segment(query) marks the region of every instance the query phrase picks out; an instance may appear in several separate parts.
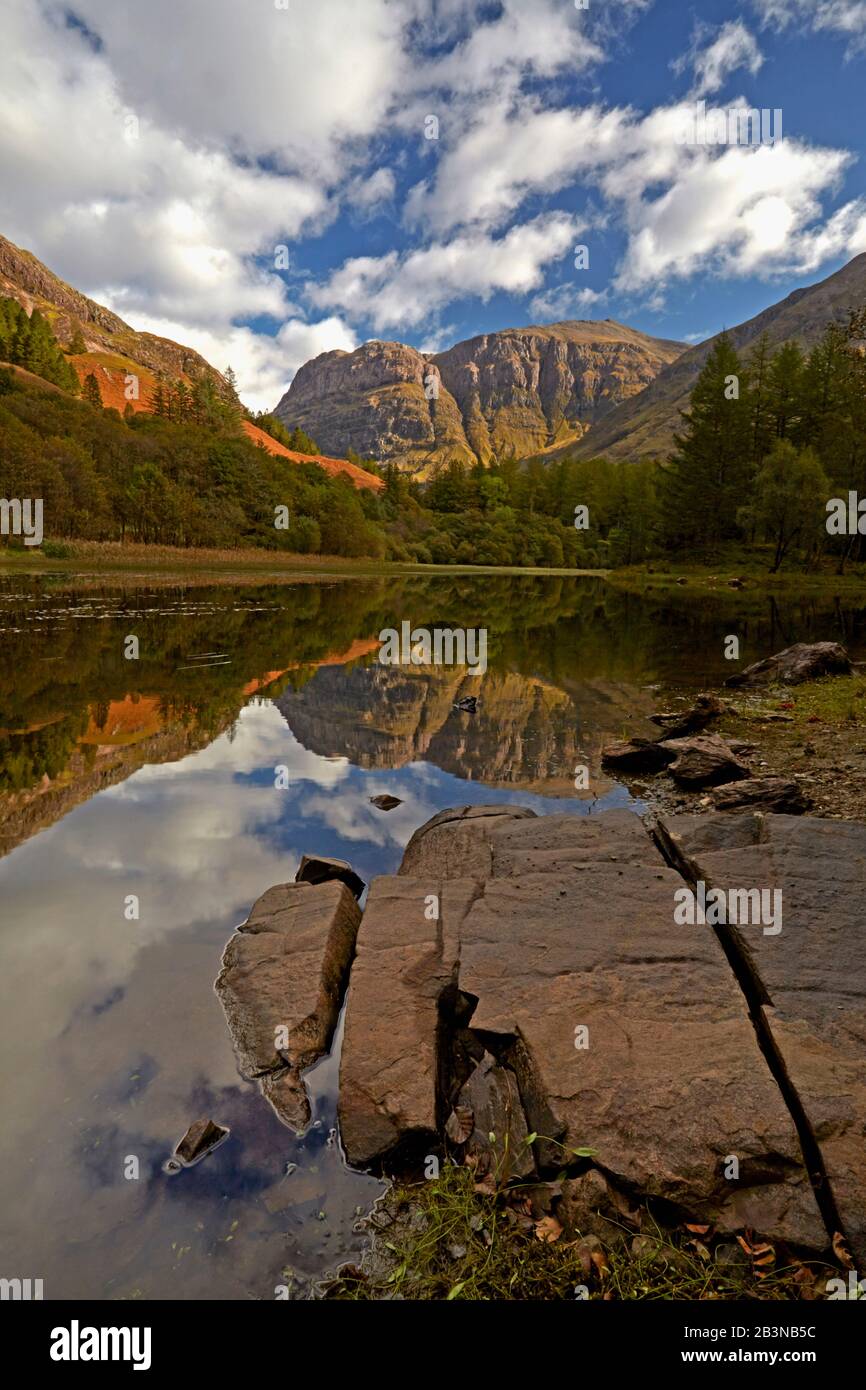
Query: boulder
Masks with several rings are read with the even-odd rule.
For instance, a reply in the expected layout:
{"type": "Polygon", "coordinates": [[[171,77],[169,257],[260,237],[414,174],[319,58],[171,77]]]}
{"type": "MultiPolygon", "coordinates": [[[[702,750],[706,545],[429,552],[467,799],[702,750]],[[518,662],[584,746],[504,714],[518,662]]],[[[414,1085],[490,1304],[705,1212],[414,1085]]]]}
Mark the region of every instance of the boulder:
{"type": "Polygon", "coordinates": [[[699,789],[748,778],[751,772],[725,741],[715,734],[704,734],[690,737],[664,740],[658,745],[674,756],[668,769],[672,777],[682,786],[688,789],[699,789]]]}
{"type": "Polygon", "coordinates": [[[295,877],[295,882],[299,883],[303,882],[315,884],[334,880],[344,882],[356,899],[360,899],[366,887],[365,883],[347,861],[325,856],[313,856],[303,855],[295,877]]]}
{"type": "Polygon", "coordinates": [[[674,754],[667,751],[662,742],[635,738],[607,745],[602,749],[601,760],[605,768],[624,773],[653,773],[661,771],[673,760],[674,754]]]}
{"type": "Polygon", "coordinates": [[[736,810],[748,808],[758,810],[801,815],[809,809],[811,802],[796,781],[780,777],[750,778],[721,787],[711,792],[713,804],[719,810],[736,810]]]}
{"type": "Polygon", "coordinates": [[[371,804],[384,811],[389,811],[402,804],[402,800],[389,794],[379,794],[369,799],[371,804]]]}
{"type": "Polygon", "coordinates": [[[657,831],[669,857],[692,882],[700,879],[723,889],[755,887],[781,891],[782,931],[768,935],[761,927],[733,925],[721,929],[737,964],[757,1025],[792,1108],[800,1110],[804,1149],[816,1175],[828,1226],[846,1233],[859,1269],[866,1267],[866,963],[866,825],[815,818],[750,813],[662,818],[657,831]]]}
{"type": "Polygon", "coordinates": [[[851,674],[853,668],[846,649],[836,642],[819,642],[815,643],[798,643],[770,657],[755,663],[727,679],[725,683],[727,687],[767,685],[775,683],[796,684],[823,676],[851,674]]]}
{"type": "Polygon", "coordinates": [[[263,1079],[263,1089],[282,1120],[298,1129],[309,1120],[309,1107],[299,1072],[328,1051],[337,1022],[360,918],[360,909],[347,885],[334,880],[315,884],[304,882],[273,886],[256,901],[246,922],[233,934],[225,949],[216,988],[225,1012],[241,1074],[248,1079],[263,1079]]]}

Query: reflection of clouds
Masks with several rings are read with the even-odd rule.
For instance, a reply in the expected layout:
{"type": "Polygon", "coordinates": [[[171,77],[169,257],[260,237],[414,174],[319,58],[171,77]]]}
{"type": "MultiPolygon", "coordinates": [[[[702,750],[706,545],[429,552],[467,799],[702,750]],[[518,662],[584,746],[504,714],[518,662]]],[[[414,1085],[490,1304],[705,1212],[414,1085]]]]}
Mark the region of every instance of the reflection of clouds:
{"type": "MultiPolygon", "coordinates": [[[[173,764],[143,768],[120,786],[107,790],[13,852],[0,865],[0,883],[9,930],[0,937],[0,966],[10,1001],[0,1016],[0,1043],[11,1074],[23,1088],[35,1065],[46,1078],[55,1071],[54,1048],[66,1049],[65,1068],[76,1069],[75,1047],[89,1031],[69,1023],[117,990],[119,999],[135,975],[140,956],[199,923],[213,925],[217,940],[224,940],[267,886],[293,878],[300,853],[279,843],[280,822],[298,811],[293,789],[276,790],[269,775],[264,785],[244,778],[282,763],[288,766],[292,784],[301,780],[332,788],[348,775],[348,762],[319,758],[299,747],[273,705],[244,710],[231,736],[224,734],[208,747],[173,764]],[[140,897],[141,920],[126,921],[123,899],[133,893],[140,897]]],[[[224,1085],[235,1079],[230,1065],[218,1079],[224,1085]]],[[[18,1113],[29,1113],[24,1096],[18,1113]]],[[[181,1019],[168,1023],[169,1035],[181,1019]]]]}
{"type": "Polygon", "coordinates": [[[422,798],[413,790],[407,790],[403,782],[385,781],[374,773],[367,774],[359,784],[342,787],[335,796],[311,795],[304,800],[306,815],[319,819],[342,838],[351,842],[365,842],[380,847],[391,846],[404,847],[417,827],[432,816],[437,808],[435,803],[422,798]],[[389,793],[403,797],[403,804],[387,812],[370,805],[370,797],[382,793],[389,793]]]}

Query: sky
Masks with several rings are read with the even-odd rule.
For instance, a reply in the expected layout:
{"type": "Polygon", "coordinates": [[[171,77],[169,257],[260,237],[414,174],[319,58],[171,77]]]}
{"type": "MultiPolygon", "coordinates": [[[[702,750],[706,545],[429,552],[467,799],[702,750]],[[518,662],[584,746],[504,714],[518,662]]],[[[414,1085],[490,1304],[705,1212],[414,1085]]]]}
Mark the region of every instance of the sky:
{"type": "Polygon", "coordinates": [[[615,319],[660,337],[696,342],[833,272],[866,246],[866,0],[340,0],[0,0],[0,232],[139,329],[164,334],[235,370],[246,404],[272,410],[301,364],[325,350],[350,350],[370,338],[396,339],[430,353],[482,332],[565,319],[615,319]],[[715,143],[683,138],[700,102],[711,108],[778,110],[773,144],[715,143]]]}

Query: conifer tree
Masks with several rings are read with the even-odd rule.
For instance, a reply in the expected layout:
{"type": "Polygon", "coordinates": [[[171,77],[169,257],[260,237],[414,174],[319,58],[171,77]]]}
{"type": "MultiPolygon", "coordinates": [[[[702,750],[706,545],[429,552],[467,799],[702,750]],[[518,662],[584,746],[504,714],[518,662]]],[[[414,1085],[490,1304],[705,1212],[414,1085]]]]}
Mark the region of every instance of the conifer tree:
{"type": "Polygon", "coordinates": [[[83,395],[85,400],[95,407],[101,409],[103,405],[99,383],[94,373],[90,371],[85,378],[83,388],[83,395]]]}

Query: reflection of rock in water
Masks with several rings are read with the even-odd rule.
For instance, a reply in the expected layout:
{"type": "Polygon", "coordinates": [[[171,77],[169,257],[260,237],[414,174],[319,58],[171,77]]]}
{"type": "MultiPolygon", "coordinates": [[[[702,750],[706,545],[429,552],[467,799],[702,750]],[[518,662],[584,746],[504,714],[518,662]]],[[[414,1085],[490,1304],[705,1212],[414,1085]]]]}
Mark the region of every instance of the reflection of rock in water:
{"type": "Polygon", "coordinates": [[[600,774],[600,749],[605,740],[650,703],[634,686],[596,680],[566,691],[545,681],[513,672],[487,672],[484,677],[469,677],[463,668],[439,667],[394,668],[377,664],[364,667],[322,669],[301,691],[287,691],[276,703],[301,745],[324,757],[344,756],[362,768],[397,768],[423,759],[460,778],[493,784],[516,785],[539,792],[574,795],[574,768],[585,762],[593,775],[593,795],[608,790],[612,783],[600,774]],[[453,708],[456,699],[477,695],[477,711],[471,716],[453,708]]]}

